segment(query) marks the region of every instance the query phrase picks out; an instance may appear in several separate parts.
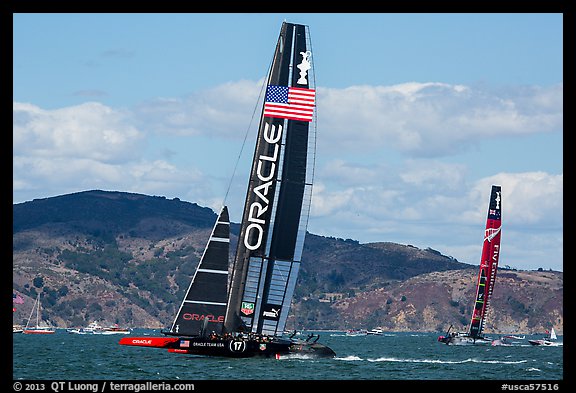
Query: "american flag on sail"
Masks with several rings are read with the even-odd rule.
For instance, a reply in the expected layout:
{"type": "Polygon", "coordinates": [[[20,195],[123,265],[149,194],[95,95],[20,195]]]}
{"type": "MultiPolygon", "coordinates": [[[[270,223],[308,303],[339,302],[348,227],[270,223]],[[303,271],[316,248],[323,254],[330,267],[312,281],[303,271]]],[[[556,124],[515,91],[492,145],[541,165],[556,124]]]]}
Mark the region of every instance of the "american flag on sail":
{"type": "Polygon", "coordinates": [[[264,116],[312,122],[312,120],[315,104],[315,90],[303,88],[289,87],[285,86],[269,85],[267,88],[264,109],[264,116]]]}

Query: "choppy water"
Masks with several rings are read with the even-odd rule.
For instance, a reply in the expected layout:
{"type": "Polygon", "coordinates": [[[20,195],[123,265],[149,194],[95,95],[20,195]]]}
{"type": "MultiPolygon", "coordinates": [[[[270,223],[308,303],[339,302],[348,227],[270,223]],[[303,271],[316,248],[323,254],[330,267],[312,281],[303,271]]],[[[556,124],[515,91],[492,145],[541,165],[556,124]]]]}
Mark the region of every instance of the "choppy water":
{"type": "MultiPolygon", "coordinates": [[[[13,334],[13,380],[166,380],[194,381],[215,380],[380,380],[471,380],[516,381],[520,380],[563,381],[563,347],[535,347],[530,345],[527,338],[515,346],[447,346],[436,341],[437,333],[390,333],[380,336],[367,336],[349,337],[339,332],[320,332],[320,342],[329,346],[338,354],[335,359],[282,358],[278,360],[254,358],[244,359],[216,358],[170,353],[163,349],[120,346],[118,342],[125,335],[76,335],[62,330],[53,335],[35,335],[13,334]]],[[[157,332],[150,330],[135,330],[132,335],[137,336],[145,335],[162,336],[157,332]]]]}

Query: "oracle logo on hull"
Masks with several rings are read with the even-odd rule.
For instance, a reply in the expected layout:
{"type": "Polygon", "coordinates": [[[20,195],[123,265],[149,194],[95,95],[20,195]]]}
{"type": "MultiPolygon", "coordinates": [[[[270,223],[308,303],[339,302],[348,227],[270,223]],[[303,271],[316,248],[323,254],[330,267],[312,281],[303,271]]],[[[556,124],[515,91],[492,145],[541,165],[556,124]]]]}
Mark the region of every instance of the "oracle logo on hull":
{"type": "Polygon", "coordinates": [[[223,323],[224,321],[224,316],[222,315],[218,316],[210,315],[212,314],[207,315],[192,313],[184,313],[182,316],[183,319],[189,321],[201,321],[205,319],[206,319],[210,322],[223,323]]]}
{"type": "Polygon", "coordinates": [[[261,216],[268,211],[269,205],[268,193],[276,174],[276,164],[279,154],[279,142],[282,136],[282,125],[275,126],[267,124],[266,122],[263,135],[266,142],[275,145],[272,156],[260,155],[258,159],[256,174],[261,184],[253,188],[253,193],[257,198],[250,206],[248,212],[248,222],[251,223],[247,226],[244,238],[244,244],[248,250],[256,250],[261,246],[263,237],[265,221],[261,216]],[[270,169],[268,174],[262,173],[264,162],[270,162],[270,169]],[[250,241],[254,238],[256,239],[255,244],[250,241]]]}
{"type": "Polygon", "coordinates": [[[150,345],[152,344],[152,340],[140,339],[133,339],[132,342],[134,344],[141,344],[150,345]]]}

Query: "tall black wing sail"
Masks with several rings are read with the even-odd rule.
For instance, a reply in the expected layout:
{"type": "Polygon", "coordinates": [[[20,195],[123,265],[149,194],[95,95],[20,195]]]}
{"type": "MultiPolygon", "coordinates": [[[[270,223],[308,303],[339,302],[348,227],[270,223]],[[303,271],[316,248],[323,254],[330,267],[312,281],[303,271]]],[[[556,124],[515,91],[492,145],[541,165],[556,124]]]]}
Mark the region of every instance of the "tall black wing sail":
{"type": "Polygon", "coordinates": [[[177,315],[168,334],[191,336],[199,336],[213,331],[219,334],[222,333],[226,309],[229,259],[230,227],[228,209],[224,205],[218,217],[208,242],[177,315]]]}
{"type": "Polygon", "coordinates": [[[310,208],[316,142],[313,124],[316,95],[312,70],[312,54],[307,26],[283,22],[270,72],[267,81],[267,88],[249,182],[229,295],[225,326],[227,332],[240,330],[271,335],[281,335],[285,326],[298,275],[310,208]]]}

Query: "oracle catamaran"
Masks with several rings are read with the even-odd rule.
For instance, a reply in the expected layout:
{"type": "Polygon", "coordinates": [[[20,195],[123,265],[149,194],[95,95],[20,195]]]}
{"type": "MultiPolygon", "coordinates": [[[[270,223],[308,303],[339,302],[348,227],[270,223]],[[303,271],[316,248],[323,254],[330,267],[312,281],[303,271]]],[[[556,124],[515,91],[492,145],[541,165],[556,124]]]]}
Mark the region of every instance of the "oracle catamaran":
{"type": "Polygon", "coordinates": [[[312,334],[305,339],[294,339],[283,335],[299,271],[310,208],[315,154],[315,82],[312,70],[312,56],[308,26],[283,22],[267,80],[266,95],[264,100],[237,248],[228,290],[229,213],[225,205],[220,212],[205,251],[175,319],[169,330],[163,332],[166,337],[125,337],[119,344],[163,348],[172,352],[215,356],[244,357],[262,356],[277,357],[293,353],[324,357],[335,357],[334,350],[317,342],[319,337],[312,334]]]}
{"type": "Polygon", "coordinates": [[[477,283],[477,288],[474,307],[468,331],[464,332],[450,332],[451,326],[445,335],[437,337],[439,342],[452,345],[489,344],[493,341],[482,334],[488,309],[494,286],[500,252],[501,226],[501,186],[493,185],[491,189],[490,200],[483,244],[482,254],[477,283]]]}

